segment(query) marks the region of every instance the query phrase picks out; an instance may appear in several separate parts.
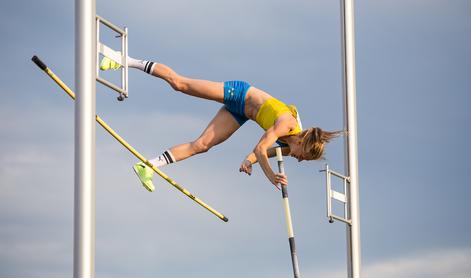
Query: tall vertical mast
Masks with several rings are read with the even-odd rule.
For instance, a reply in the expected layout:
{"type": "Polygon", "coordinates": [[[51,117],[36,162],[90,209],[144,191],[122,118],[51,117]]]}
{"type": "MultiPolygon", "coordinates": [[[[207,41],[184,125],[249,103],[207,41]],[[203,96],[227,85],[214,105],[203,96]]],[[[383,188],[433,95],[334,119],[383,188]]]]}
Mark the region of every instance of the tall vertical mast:
{"type": "Polygon", "coordinates": [[[350,196],[349,217],[351,220],[351,225],[347,225],[348,267],[348,278],[359,278],[361,274],[361,257],[360,224],[359,188],[358,169],[357,130],[356,93],[355,56],[355,38],[354,15],[354,0],[341,0],[341,19],[342,47],[344,103],[344,124],[347,131],[345,146],[345,161],[346,175],[350,177],[349,196],[350,196]]]}
{"type": "Polygon", "coordinates": [[[96,0],[75,0],[75,85],[77,96],[75,107],[75,169],[74,212],[74,278],[93,278],[95,270],[95,122],[96,60],[96,29],[95,25],[96,9],[96,0]]]}

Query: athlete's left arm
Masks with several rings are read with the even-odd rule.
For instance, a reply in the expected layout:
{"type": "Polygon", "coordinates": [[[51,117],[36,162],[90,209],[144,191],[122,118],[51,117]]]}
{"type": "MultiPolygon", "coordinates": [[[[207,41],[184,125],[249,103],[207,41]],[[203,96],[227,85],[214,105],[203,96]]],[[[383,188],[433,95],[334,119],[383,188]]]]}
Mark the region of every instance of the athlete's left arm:
{"type": "Polygon", "coordinates": [[[287,184],[287,179],[286,175],[279,174],[275,174],[271,168],[268,159],[267,150],[276,142],[278,138],[285,136],[296,126],[296,121],[290,114],[286,114],[279,117],[276,123],[264,133],[259,142],[254,149],[254,153],[264,173],[271,183],[278,187],[277,184],[280,183],[284,185],[287,184]]]}
{"type": "MultiPolygon", "coordinates": [[[[256,157],[254,152],[252,152],[246,156],[245,160],[253,164],[257,163],[258,161],[256,157]]],[[[271,158],[276,156],[276,148],[279,148],[277,147],[271,147],[267,149],[267,154],[268,158],[271,158]]],[[[290,150],[289,146],[283,146],[282,148],[281,146],[282,154],[283,156],[287,156],[290,152],[290,150]]]]}
{"type": "MultiPolygon", "coordinates": [[[[239,171],[241,172],[245,172],[246,174],[251,175],[252,171],[252,165],[258,162],[257,158],[254,152],[249,153],[247,156],[241,164],[239,171]]],[[[272,158],[272,157],[276,156],[276,148],[278,147],[272,147],[267,149],[267,154],[268,158],[272,158]]],[[[282,154],[283,156],[287,156],[290,152],[290,150],[289,146],[283,146],[282,148],[281,146],[282,154]]]]}

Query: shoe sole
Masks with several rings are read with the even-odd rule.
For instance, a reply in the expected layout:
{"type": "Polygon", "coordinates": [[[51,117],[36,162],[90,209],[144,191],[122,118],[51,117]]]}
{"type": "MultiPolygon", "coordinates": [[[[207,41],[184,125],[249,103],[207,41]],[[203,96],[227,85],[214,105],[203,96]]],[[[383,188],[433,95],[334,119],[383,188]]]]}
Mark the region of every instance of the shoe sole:
{"type": "Polygon", "coordinates": [[[144,183],[142,182],[139,174],[138,173],[138,169],[137,171],[136,166],[133,166],[133,170],[141,182],[141,183],[145,188],[147,190],[150,192],[153,192],[155,189],[149,187],[144,183]]]}

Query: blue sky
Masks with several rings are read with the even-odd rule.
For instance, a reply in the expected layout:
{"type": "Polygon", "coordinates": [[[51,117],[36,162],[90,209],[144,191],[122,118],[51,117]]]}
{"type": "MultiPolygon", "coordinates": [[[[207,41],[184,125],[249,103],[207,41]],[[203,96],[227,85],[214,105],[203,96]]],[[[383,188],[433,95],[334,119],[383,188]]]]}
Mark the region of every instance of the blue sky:
{"type": "MultiPolygon", "coordinates": [[[[464,0],[390,1],[356,0],[356,47],[362,254],[364,277],[471,277],[471,226],[467,220],[471,211],[469,174],[471,104],[471,2],[464,0]]],[[[207,153],[162,169],[193,193],[231,218],[228,223],[223,223],[161,180],[155,179],[157,191],[151,194],[141,188],[131,169],[136,159],[97,126],[97,184],[96,277],[291,277],[291,268],[280,194],[272,189],[258,166],[251,177],[238,173],[239,164],[262,135],[262,130],[253,123],[247,123],[230,140],[207,153]]],[[[73,89],[74,81],[74,1],[20,1],[0,2],[2,70],[0,77],[0,277],[64,277],[72,275],[73,219],[74,109],[72,101],[29,60],[36,54],[73,89]]],[[[320,126],[329,130],[342,129],[339,1],[199,1],[179,0],[168,2],[98,0],[97,13],[118,25],[129,27],[129,52],[131,56],[166,63],[185,75],[213,80],[242,79],[299,108],[305,126],[320,126]]],[[[164,82],[133,70],[130,74],[130,98],[118,104],[112,91],[97,84],[97,113],[145,156],[154,157],[170,146],[195,139],[221,105],[174,93],[164,82]]],[[[321,170],[324,162],[299,163],[288,157],[285,167],[290,179],[290,201],[302,277],[346,277],[345,228],[341,223],[329,224],[325,216],[325,190],[321,170]]],[[[338,140],[327,147],[327,162],[341,172],[343,165],[343,140],[338,140]]]]}

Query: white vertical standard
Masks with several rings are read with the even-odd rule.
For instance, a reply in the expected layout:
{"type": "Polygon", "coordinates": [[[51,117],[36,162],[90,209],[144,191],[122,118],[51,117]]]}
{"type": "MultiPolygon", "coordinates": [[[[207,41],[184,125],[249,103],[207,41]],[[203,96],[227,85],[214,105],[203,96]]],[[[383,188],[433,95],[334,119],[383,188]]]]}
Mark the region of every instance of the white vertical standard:
{"type": "Polygon", "coordinates": [[[75,0],[75,88],[77,93],[75,105],[75,175],[74,210],[74,278],[93,278],[95,270],[95,114],[96,73],[95,68],[96,60],[96,41],[95,28],[96,4],[95,0],[75,0]]]}
{"type": "Polygon", "coordinates": [[[351,219],[351,224],[347,226],[348,266],[348,277],[353,278],[359,278],[361,274],[361,252],[360,229],[359,194],[358,165],[357,138],[356,97],[355,55],[354,0],[341,0],[341,21],[343,74],[344,84],[343,82],[344,98],[344,124],[347,131],[345,146],[346,175],[350,178],[349,194],[345,194],[350,197],[349,204],[349,213],[348,218],[351,219]]]}

